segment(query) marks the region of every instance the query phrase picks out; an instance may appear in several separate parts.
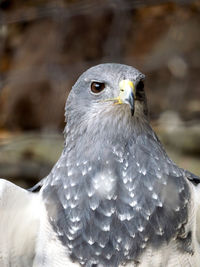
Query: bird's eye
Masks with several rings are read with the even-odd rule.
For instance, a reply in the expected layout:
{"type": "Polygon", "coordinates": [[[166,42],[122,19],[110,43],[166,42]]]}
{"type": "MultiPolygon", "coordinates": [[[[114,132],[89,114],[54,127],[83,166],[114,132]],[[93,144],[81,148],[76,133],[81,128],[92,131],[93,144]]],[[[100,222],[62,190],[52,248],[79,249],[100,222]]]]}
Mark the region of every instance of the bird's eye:
{"type": "Polygon", "coordinates": [[[91,91],[96,94],[99,93],[104,90],[105,86],[105,84],[100,82],[92,82],[91,85],[91,91]]]}
{"type": "Polygon", "coordinates": [[[140,92],[144,90],[144,85],[143,81],[139,81],[136,87],[136,92],[140,92]]]}

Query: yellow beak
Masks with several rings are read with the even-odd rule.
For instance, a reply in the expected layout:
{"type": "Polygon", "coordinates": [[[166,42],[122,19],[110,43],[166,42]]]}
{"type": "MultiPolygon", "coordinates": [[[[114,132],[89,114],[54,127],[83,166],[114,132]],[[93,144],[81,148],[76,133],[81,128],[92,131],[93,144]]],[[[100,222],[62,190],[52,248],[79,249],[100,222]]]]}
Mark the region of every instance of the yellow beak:
{"type": "Polygon", "coordinates": [[[131,81],[127,79],[125,80],[121,80],[119,84],[120,91],[119,95],[116,100],[118,100],[117,104],[120,104],[125,103],[129,105],[131,109],[131,114],[134,115],[134,105],[136,93],[135,87],[132,81],[131,81]]]}
{"type": "Polygon", "coordinates": [[[136,90],[133,82],[127,79],[125,80],[121,80],[119,84],[119,86],[120,92],[118,97],[114,98],[106,99],[102,101],[114,101],[114,104],[127,104],[130,106],[131,110],[131,114],[134,115],[135,106],[136,90]]]}

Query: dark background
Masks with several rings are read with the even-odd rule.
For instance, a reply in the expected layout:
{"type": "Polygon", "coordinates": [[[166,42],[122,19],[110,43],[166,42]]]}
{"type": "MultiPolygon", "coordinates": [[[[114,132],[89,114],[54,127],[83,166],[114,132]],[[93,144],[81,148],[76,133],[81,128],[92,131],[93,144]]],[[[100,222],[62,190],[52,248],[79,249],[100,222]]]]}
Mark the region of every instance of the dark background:
{"type": "Polygon", "coordinates": [[[118,62],[132,65],[146,74],[146,90],[148,97],[151,122],[171,157],[182,167],[187,168],[200,176],[200,1],[184,0],[169,1],[137,0],[70,0],[45,1],[41,0],[0,0],[0,176],[26,187],[31,186],[47,174],[60,155],[63,145],[62,133],[64,126],[64,106],[67,95],[72,85],[81,73],[89,67],[104,62],[118,62]]]}

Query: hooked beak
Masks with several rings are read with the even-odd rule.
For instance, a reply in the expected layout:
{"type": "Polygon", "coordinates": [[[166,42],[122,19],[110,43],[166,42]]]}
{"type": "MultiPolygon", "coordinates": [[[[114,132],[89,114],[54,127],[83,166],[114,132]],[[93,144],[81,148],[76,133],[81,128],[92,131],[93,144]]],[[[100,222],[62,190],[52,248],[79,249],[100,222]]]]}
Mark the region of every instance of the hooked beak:
{"type": "Polygon", "coordinates": [[[131,81],[127,79],[125,80],[121,80],[119,84],[120,91],[119,95],[117,99],[118,99],[118,104],[120,104],[124,103],[129,105],[130,107],[132,116],[134,115],[135,105],[135,100],[136,92],[135,87],[132,81],[131,81]]]}

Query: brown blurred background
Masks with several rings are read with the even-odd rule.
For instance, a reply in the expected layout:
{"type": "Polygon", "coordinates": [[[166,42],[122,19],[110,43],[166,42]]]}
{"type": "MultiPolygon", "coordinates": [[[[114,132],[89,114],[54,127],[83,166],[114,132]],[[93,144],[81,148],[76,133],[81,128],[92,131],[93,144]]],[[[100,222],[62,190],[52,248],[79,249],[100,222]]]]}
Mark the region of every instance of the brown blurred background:
{"type": "Polygon", "coordinates": [[[148,97],[151,122],[170,155],[180,166],[188,169],[200,175],[200,1],[184,0],[167,1],[163,0],[59,0],[52,1],[37,0],[0,0],[0,176],[10,180],[25,187],[31,186],[47,174],[60,155],[63,145],[62,133],[64,126],[64,106],[67,95],[72,85],[79,75],[89,67],[102,62],[119,62],[134,66],[146,74],[146,90],[148,97]]]}

